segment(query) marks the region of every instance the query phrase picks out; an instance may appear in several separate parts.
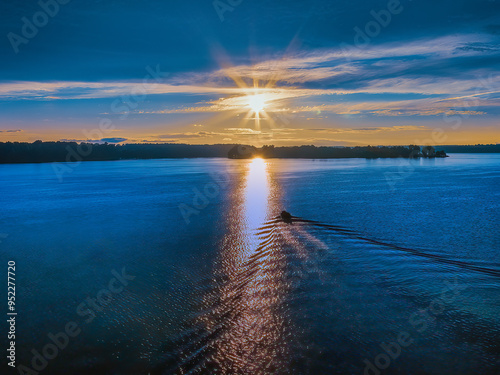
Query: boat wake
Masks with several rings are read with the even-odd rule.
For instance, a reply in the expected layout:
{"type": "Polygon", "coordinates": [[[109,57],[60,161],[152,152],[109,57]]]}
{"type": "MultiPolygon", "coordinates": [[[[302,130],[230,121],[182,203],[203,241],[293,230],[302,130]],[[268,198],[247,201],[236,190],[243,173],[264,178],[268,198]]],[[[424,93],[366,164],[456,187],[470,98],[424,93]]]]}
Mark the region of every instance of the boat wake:
{"type": "Polygon", "coordinates": [[[288,351],[292,350],[301,333],[291,322],[288,312],[292,299],[308,298],[300,290],[305,281],[315,277],[320,282],[328,278],[329,285],[336,286],[335,275],[330,274],[324,262],[334,259],[338,262],[343,261],[337,252],[345,241],[358,241],[427,259],[437,264],[444,264],[500,278],[500,270],[480,266],[472,263],[447,258],[440,255],[400,246],[370,238],[359,232],[342,226],[323,223],[294,216],[286,223],[281,216],[275,216],[254,231],[257,246],[239,264],[234,272],[215,272],[196,316],[184,323],[184,329],[169,346],[164,357],[160,359],[162,364],[150,374],[206,374],[221,373],[250,374],[285,374],[290,367],[288,351]]]}
{"type": "Polygon", "coordinates": [[[479,266],[472,263],[463,261],[450,259],[437,254],[434,254],[392,244],[369,238],[355,231],[339,226],[327,224],[311,220],[304,219],[299,217],[292,216],[292,223],[298,223],[328,230],[343,234],[359,240],[401,251],[407,252],[416,256],[427,258],[439,263],[452,265],[473,271],[479,272],[500,278],[500,270],[496,269],[479,266]]]}

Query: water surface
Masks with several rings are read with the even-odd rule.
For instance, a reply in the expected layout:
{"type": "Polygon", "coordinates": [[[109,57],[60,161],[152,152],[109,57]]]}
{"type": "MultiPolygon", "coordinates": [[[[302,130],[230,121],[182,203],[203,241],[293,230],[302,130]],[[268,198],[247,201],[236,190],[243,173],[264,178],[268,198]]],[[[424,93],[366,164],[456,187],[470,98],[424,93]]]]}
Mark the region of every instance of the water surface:
{"type": "Polygon", "coordinates": [[[233,160],[217,159],[86,162],[74,167],[60,182],[51,164],[0,165],[1,233],[8,235],[0,244],[3,258],[16,260],[18,276],[18,362],[30,366],[32,349],[41,351],[49,341],[48,334],[62,331],[67,322],[76,321],[82,331],[49,363],[45,373],[98,374],[330,374],[363,373],[368,366],[378,366],[383,373],[434,374],[498,374],[500,351],[500,264],[498,226],[499,210],[500,156],[491,154],[453,154],[450,158],[408,161],[403,159],[287,160],[233,160]],[[135,278],[103,305],[93,308],[94,320],[77,308],[107,287],[115,272],[124,269],[135,278]],[[402,334],[408,344],[391,357],[384,350],[402,334]],[[297,217],[291,226],[275,219],[283,208],[297,217]]]}

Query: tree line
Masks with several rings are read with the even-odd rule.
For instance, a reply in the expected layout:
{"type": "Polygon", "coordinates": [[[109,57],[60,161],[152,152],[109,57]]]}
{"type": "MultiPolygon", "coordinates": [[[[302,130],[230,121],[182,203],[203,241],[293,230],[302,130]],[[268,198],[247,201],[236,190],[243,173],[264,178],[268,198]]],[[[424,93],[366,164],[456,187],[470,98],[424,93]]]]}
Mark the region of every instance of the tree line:
{"type": "Polygon", "coordinates": [[[163,144],[127,144],[59,142],[48,142],[36,141],[32,143],[22,142],[0,142],[0,163],[32,163],[55,162],[96,161],[134,159],[187,158],[216,157],[224,157],[243,158],[257,156],[272,158],[312,158],[316,159],[331,158],[384,158],[447,157],[446,152],[500,152],[500,145],[444,146],[435,147],[427,146],[423,147],[414,145],[404,146],[317,147],[312,145],[279,147],[271,146],[264,146],[259,149],[252,146],[229,144],[201,145],[175,144],[171,143],[163,144]]]}

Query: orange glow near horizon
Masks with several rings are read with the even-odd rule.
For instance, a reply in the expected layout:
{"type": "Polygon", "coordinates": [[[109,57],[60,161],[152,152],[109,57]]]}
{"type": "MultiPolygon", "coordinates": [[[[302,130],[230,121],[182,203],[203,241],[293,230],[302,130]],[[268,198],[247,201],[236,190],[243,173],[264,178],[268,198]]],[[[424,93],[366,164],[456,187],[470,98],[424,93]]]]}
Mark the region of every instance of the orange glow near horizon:
{"type": "MultiPolygon", "coordinates": [[[[357,146],[378,145],[391,146],[415,144],[423,146],[427,139],[431,139],[431,136],[435,128],[430,126],[422,130],[398,132],[394,131],[382,131],[375,133],[357,133],[347,129],[344,134],[340,128],[335,134],[336,140],[344,142],[346,146],[357,146]]],[[[435,146],[448,145],[500,144],[500,131],[494,127],[488,127],[477,132],[473,129],[451,130],[444,131],[446,139],[440,143],[430,144],[435,146]]],[[[26,142],[31,143],[37,140],[47,141],[58,141],[66,139],[85,140],[81,130],[73,130],[64,134],[60,130],[56,131],[47,130],[47,134],[43,134],[38,131],[32,133],[27,130],[19,133],[0,133],[0,142],[26,142]]],[[[274,139],[266,144],[273,144],[277,146],[298,146],[306,144],[315,144],[316,146],[327,145],[323,137],[323,143],[314,141],[314,137],[321,136],[317,133],[312,133],[307,128],[298,129],[293,133],[286,134],[286,140],[282,140],[279,133],[275,133],[274,139]]],[[[237,133],[232,135],[228,134],[206,138],[196,136],[191,139],[186,138],[176,143],[197,144],[212,144],[230,143],[251,144],[260,148],[261,144],[256,144],[257,139],[245,138],[239,138],[237,133]],[[224,140],[228,136],[231,140],[224,140]]],[[[144,134],[145,130],[137,131],[124,130],[112,132],[110,136],[119,136],[127,139],[126,143],[173,143],[168,140],[155,139],[155,134],[144,134]]],[[[257,121],[257,117],[253,115],[247,104],[242,104],[241,108],[248,112],[248,116],[241,121],[247,122],[251,120],[257,121]]],[[[268,119],[267,107],[259,114],[259,119],[268,119]]],[[[292,132],[292,128],[287,131],[292,132]]],[[[300,124],[296,126],[304,126],[300,124]]]]}

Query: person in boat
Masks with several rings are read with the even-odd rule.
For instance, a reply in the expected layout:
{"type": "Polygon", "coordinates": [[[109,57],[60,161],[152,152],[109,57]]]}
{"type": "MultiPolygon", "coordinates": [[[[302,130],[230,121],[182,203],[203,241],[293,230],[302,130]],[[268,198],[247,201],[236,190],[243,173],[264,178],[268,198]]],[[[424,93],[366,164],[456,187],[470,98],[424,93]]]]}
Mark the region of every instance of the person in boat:
{"type": "Polygon", "coordinates": [[[292,216],[289,212],[285,211],[282,211],[280,215],[281,219],[286,223],[291,224],[292,222],[292,216]]]}

